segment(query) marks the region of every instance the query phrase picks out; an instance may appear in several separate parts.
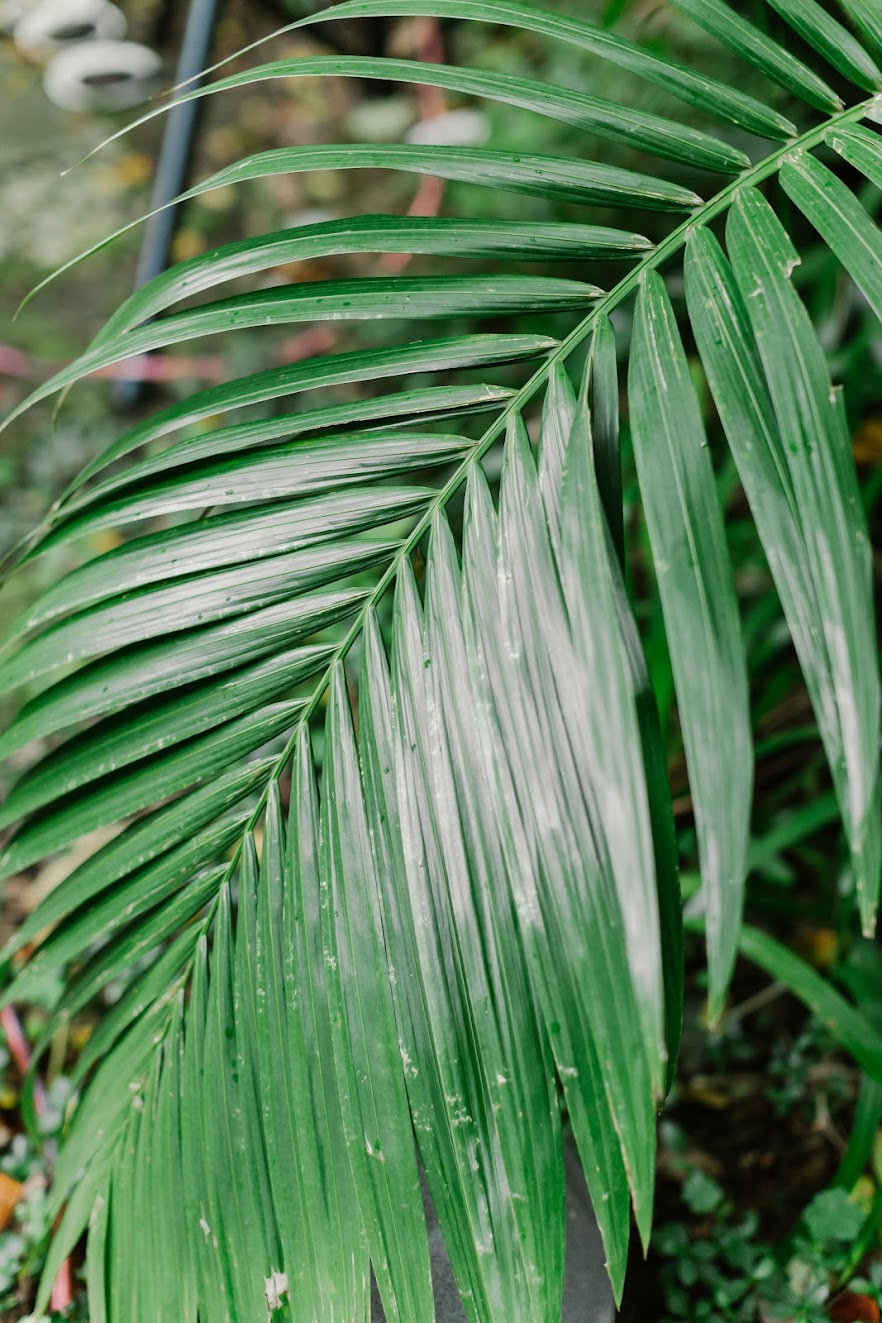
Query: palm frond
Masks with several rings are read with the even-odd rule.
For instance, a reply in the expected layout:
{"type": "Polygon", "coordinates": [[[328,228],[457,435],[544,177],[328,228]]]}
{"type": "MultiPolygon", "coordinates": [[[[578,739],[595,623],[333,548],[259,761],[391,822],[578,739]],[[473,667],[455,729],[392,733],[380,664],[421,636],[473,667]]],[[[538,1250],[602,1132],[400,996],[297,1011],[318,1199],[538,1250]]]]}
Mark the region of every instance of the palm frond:
{"type": "MultiPolygon", "coordinates": [[[[371,1270],[388,1318],[414,1323],[434,1317],[422,1180],[434,1204],[467,1316],[475,1323],[552,1323],[560,1318],[565,1234],[562,1132],[573,1130],[618,1296],[623,1288],[632,1210],[644,1244],[652,1221],[656,1107],[674,1075],[682,1005],[683,937],[673,813],[661,728],[626,584],[619,413],[623,390],[672,666],[698,837],[712,1015],[720,1012],[738,948],[773,970],[783,958],[740,923],[754,776],[746,672],[733,570],[686,339],[692,335],[774,578],[826,750],[866,933],[875,931],[882,852],[879,683],[869,548],[841,397],[792,275],[801,259],[760,187],[776,179],[882,317],[879,230],[853,191],[830,170],[832,151],[881,187],[879,20],[870,0],[840,0],[841,22],[813,0],[769,0],[770,9],[817,53],[817,72],[721,0],[674,1],[772,84],[765,102],[586,23],[509,0],[351,0],[291,26],[414,15],[503,24],[565,43],[655,85],[722,132],[525,78],[449,65],[317,55],[258,66],[186,95],[193,98],[274,78],[334,76],[417,82],[492,101],[628,147],[638,171],[571,156],[431,145],[310,145],[252,155],[192,187],[186,197],[260,177],[321,169],[381,169],[429,175],[512,194],[648,213],[660,241],[583,221],[358,216],[231,243],[176,267],[127,300],[80,358],[32,395],[25,408],[129,357],[205,335],[310,321],[382,323],[382,343],[259,372],[199,392],[130,427],[86,467],[20,552],[20,563],[108,528],[135,532],[53,583],[13,626],[0,654],[0,685],[26,694],[0,745],[4,757],[40,738],[54,743],[0,807],[3,877],[99,827],[119,829],[50,896],[3,951],[7,999],[26,998],[48,971],[74,970],[44,1040],[110,983],[126,982],[78,1063],[79,1103],[61,1149],[51,1199],[58,1223],[37,1306],[87,1223],[90,1307],[94,1321],[258,1323],[270,1315],[345,1323],[367,1317],[371,1270]],[[499,273],[348,277],[213,297],[226,282],[319,256],[400,252],[503,264],[499,273]],[[623,263],[613,288],[523,269],[559,259],[623,263]],[[706,174],[708,199],[661,175],[646,154],[706,174]],[[621,383],[614,315],[636,296],[634,334],[621,383]],[[661,273],[684,260],[686,308],[680,317],[661,273]],[[519,315],[565,330],[562,338],[505,325],[519,315]],[[566,364],[581,348],[587,361],[578,385],[566,364]]],[[[879,1041],[859,1013],[810,985],[801,994],[829,1010],[866,1071],[881,1076],[879,1041]]]]}

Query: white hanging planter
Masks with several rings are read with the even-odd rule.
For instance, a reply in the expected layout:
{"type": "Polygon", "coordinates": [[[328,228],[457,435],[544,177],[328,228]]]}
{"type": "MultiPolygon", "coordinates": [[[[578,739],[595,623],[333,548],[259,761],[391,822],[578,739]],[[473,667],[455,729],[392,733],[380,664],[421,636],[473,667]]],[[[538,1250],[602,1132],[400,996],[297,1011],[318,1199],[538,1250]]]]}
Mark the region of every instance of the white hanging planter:
{"type": "Polygon", "coordinates": [[[44,75],[44,89],[49,99],[63,109],[88,113],[121,111],[142,103],[156,92],[162,69],[162,62],[158,54],[148,47],[133,42],[102,40],[78,42],[57,52],[47,66],[44,75]]]}
{"type": "Polygon", "coordinates": [[[14,26],[13,35],[17,47],[28,58],[38,61],[44,60],[60,50],[77,43],[101,40],[121,40],[127,32],[127,20],[122,11],[108,0],[40,0],[35,4],[29,5],[14,26]]]}
{"type": "Polygon", "coordinates": [[[11,32],[22,17],[28,10],[35,7],[35,0],[0,0],[0,33],[6,34],[11,32]]]}

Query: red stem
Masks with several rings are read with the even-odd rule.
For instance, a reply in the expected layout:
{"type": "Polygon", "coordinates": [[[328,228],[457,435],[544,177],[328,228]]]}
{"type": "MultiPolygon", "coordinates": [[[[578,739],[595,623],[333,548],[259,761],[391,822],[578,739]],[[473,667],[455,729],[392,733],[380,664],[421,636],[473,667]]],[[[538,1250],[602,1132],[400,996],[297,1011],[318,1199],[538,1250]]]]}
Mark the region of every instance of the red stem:
{"type": "MultiPolygon", "coordinates": [[[[31,1055],[26,1036],[15,1010],[8,1006],[0,1010],[0,1024],[4,1032],[11,1056],[22,1078],[26,1077],[31,1065],[31,1055]]],[[[51,1304],[52,1310],[62,1310],[68,1307],[73,1301],[72,1277],[70,1259],[66,1259],[60,1267],[53,1286],[51,1304]]],[[[37,1114],[42,1116],[46,1107],[46,1096],[42,1081],[38,1078],[35,1083],[34,1094],[34,1103],[37,1114]]]]}

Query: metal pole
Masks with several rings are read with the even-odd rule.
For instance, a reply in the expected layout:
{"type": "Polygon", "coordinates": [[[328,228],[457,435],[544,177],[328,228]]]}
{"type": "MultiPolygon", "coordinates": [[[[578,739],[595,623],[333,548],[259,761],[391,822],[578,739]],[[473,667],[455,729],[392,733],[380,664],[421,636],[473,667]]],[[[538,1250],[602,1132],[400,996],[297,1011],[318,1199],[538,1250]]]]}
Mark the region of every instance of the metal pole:
{"type": "MultiPolygon", "coordinates": [[[[190,101],[173,108],[167,115],[151,198],[150,209],[164,208],[147,221],[135,278],[135,290],[167,269],[178,218],[178,208],[166,205],[185,190],[199,101],[190,101]]],[[[209,61],[219,0],[191,0],[175,77],[175,85],[197,78],[209,61]]],[[[113,403],[118,409],[130,409],[137,405],[143,383],[136,379],[117,382],[113,395],[113,403]]]]}

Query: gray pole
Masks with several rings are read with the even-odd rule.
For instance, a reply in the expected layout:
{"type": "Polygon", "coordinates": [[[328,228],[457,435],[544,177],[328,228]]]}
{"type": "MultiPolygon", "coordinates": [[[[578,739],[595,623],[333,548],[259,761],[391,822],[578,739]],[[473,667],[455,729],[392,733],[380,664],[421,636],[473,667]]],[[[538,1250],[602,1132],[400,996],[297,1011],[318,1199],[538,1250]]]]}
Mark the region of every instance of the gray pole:
{"type": "MultiPolygon", "coordinates": [[[[151,211],[162,208],[147,221],[135,278],[135,290],[166,270],[177,223],[177,207],[166,206],[185,189],[199,101],[189,101],[172,109],[167,116],[150,203],[151,211]]],[[[191,0],[175,77],[175,85],[198,78],[208,64],[219,0],[191,0]]],[[[117,382],[113,394],[113,403],[118,409],[130,409],[137,405],[143,383],[136,379],[117,382]]]]}

